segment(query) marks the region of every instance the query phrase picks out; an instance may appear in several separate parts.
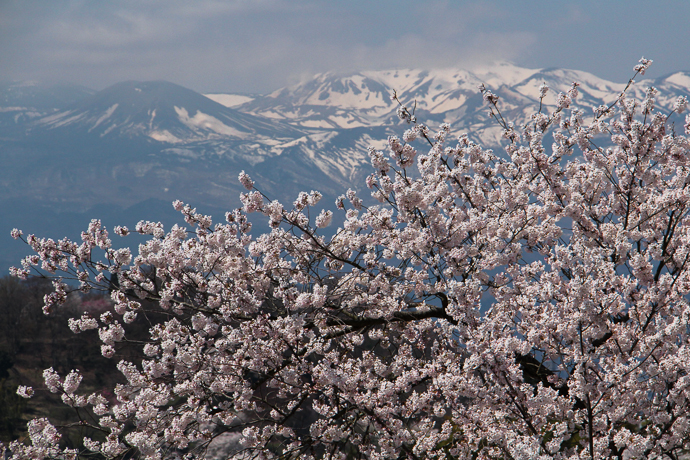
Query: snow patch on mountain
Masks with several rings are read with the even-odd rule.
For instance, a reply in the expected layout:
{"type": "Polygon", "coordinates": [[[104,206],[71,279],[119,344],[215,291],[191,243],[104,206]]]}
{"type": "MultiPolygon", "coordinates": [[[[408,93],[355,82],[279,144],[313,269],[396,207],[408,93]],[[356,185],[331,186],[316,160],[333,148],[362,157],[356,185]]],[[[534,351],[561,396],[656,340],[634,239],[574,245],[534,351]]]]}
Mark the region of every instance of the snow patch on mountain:
{"type": "Polygon", "coordinates": [[[106,110],[104,114],[97,119],[95,123],[89,130],[89,132],[96,128],[102,123],[109,118],[110,118],[119,105],[118,103],[115,103],[106,110]]]}
{"type": "Polygon", "coordinates": [[[226,107],[234,108],[246,103],[250,102],[255,99],[249,96],[238,94],[212,93],[208,94],[204,94],[204,96],[226,107]]]}
{"type": "Polygon", "coordinates": [[[67,111],[48,116],[41,121],[50,128],[57,128],[69,125],[80,121],[86,118],[86,113],[78,113],[74,114],[74,111],[67,111]]]}
{"type": "Polygon", "coordinates": [[[183,142],[178,138],[171,133],[167,130],[163,130],[157,131],[158,130],[153,130],[148,133],[148,136],[157,141],[162,142],[174,144],[183,142]]]}
{"type": "Polygon", "coordinates": [[[687,73],[681,72],[677,72],[665,78],[665,81],[686,89],[690,89],[690,77],[687,73]]]}
{"type": "Polygon", "coordinates": [[[242,139],[246,138],[247,133],[242,132],[225,124],[211,115],[206,114],[200,111],[196,111],[195,115],[190,117],[186,109],[174,106],[174,109],[177,114],[179,119],[183,124],[196,131],[210,131],[220,135],[234,137],[242,139]]]}
{"type": "Polygon", "coordinates": [[[473,69],[472,73],[484,83],[487,87],[496,88],[503,86],[513,86],[541,70],[542,69],[533,69],[520,67],[508,62],[503,61],[499,61],[487,66],[483,66],[473,69]]]}

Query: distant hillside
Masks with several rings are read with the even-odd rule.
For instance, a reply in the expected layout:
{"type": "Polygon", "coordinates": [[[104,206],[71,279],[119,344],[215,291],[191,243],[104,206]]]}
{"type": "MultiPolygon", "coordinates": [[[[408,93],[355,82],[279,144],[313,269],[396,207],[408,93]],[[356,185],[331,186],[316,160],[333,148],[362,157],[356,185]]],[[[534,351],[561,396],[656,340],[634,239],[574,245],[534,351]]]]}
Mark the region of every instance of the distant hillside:
{"type": "MultiPolygon", "coordinates": [[[[415,108],[418,119],[433,127],[448,121],[455,132],[467,132],[490,147],[500,148],[501,131],[489,118],[477,86],[482,83],[500,96],[500,108],[506,117],[520,123],[538,106],[538,87],[544,82],[552,89],[544,102],[553,106],[558,91],[566,91],[575,80],[581,84],[578,105],[586,110],[613,101],[626,82],[611,82],[582,71],[563,69],[527,69],[503,63],[479,71],[403,69],[342,74],[324,73],[300,84],[280,89],[266,95],[202,94],[169,82],[122,82],[98,92],[74,85],[43,85],[33,82],[17,82],[0,85],[0,199],[6,210],[0,232],[0,251],[17,244],[6,236],[17,223],[26,222],[25,231],[45,234],[76,231],[54,223],[99,208],[103,219],[122,218],[121,210],[144,203],[169,203],[176,199],[222,211],[239,206],[241,188],[236,179],[240,170],[246,170],[268,196],[291,203],[299,191],[315,189],[325,194],[327,204],[349,187],[363,189],[363,179],[371,172],[366,148],[371,145],[382,148],[389,135],[400,135],[405,128],[397,118],[391,94],[395,91],[402,102],[415,108]]],[[[678,95],[690,96],[690,72],[678,72],[659,79],[637,81],[631,93],[641,99],[647,86],[655,86],[659,92],[658,107],[669,109],[678,95]]]]}

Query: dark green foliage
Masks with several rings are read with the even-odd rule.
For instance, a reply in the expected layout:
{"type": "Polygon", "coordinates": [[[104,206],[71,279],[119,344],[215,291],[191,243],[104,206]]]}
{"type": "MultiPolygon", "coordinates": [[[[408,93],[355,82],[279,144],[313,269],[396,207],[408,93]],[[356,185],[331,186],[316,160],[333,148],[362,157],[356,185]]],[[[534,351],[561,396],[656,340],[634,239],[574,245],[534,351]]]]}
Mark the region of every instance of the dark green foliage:
{"type": "Polygon", "coordinates": [[[16,393],[16,385],[6,379],[0,379],[0,441],[8,441],[17,437],[20,432],[25,430],[24,423],[22,419],[26,410],[27,405],[27,401],[20,397],[16,393]]]}
{"type": "Polygon", "coordinates": [[[80,315],[84,309],[91,309],[97,315],[110,308],[109,302],[100,294],[89,296],[74,295],[63,309],[48,317],[42,313],[43,296],[53,288],[47,279],[35,278],[24,281],[4,276],[0,281],[0,441],[6,443],[12,440],[23,438],[26,432],[26,422],[35,417],[49,417],[57,423],[73,419],[73,410],[62,404],[59,398],[47,391],[43,384],[42,371],[50,367],[63,374],[77,368],[85,373],[92,391],[111,386],[119,373],[114,368],[115,363],[100,356],[96,331],[75,335],[68,329],[67,318],[80,315]],[[34,387],[35,396],[28,401],[15,394],[19,384],[34,387]]]}
{"type": "MultiPolygon", "coordinates": [[[[117,361],[124,359],[138,364],[142,357],[137,341],[146,340],[151,322],[159,322],[158,314],[141,315],[134,324],[129,325],[127,337],[133,341],[117,344],[119,360],[104,359],[100,352],[100,343],[96,329],[76,334],[68,328],[68,318],[81,316],[86,310],[94,317],[112,309],[108,292],[91,293],[87,295],[76,293],[71,294],[66,304],[49,316],[43,314],[43,296],[52,291],[51,283],[45,278],[33,278],[23,281],[7,276],[0,278],[0,441],[6,444],[12,440],[26,438],[26,424],[31,418],[48,417],[57,427],[70,425],[75,419],[74,409],[64,405],[58,396],[45,389],[42,376],[43,370],[51,367],[63,376],[73,369],[80,370],[84,378],[79,390],[82,394],[98,392],[110,399],[114,396],[106,390],[123,381],[122,375],[116,368],[117,361]],[[19,385],[31,386],[35,392],[34,397],[26,401],[15,393],[19,385]]],[[[82,436],[87,435],[97,440],[101,434],[68,429],[63,431],[63,443],[72,447],[80,447],[82,436]]],[[[167,314],[160,312],[161,318],[167,314]]]]}

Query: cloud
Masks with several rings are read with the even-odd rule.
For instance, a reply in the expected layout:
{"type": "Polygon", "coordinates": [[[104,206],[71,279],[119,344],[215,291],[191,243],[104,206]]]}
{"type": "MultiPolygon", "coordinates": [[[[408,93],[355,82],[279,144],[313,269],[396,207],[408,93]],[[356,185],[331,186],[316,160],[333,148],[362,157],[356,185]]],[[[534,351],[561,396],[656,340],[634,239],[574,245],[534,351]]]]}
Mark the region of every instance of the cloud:
{"type": "MultiPolygon", "coordinates": [[[[664,48],[649,46],[654,40],[636,44],[634,33],[621,34],[621,26],[610,19],[617,9],[586,0],[577,5],[555,2],[493,0],[481,2],[390,0],[369,1],[273,0],[125,0],[110,2],[91,0],[6,0],[0,4],[0,61],[13,63],[0,69],[0,79],[37,79],[72,81],[98,89],[125,79],[165,79],[202,91],[265,92],[319,72],[411,67],[472,67],[496,60],[507,60],[534,67],[549,66],[577,67],[605,76],[596,67],[610,67],[613,54],[623,55],[626,50],[622,36],[643,50],[627,46],[634,57],[664,48]]],[[[675,53],[689,56],[687,43],[681,46],[677,40],[675,53]]],[[[625,10],[628,25],[640,19],[625,10]]],[[[626,69],[635,62],[625,54],[626,69]]]]}

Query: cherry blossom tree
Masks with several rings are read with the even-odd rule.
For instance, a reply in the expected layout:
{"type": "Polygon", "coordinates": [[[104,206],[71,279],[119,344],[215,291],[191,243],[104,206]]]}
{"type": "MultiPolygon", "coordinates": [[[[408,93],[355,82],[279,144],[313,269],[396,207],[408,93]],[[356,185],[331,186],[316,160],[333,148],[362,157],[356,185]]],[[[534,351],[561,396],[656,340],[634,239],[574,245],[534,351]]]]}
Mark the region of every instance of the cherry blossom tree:
{"type": "MultiPolygon", "coordinates": [[[[47,315],[66,299],[75,279],[80,290],[111,289],[114,311],[70,320],[74,333],[97,329],[105,358],[116,359],[130,323],[143,320],[152,309],[167,312],[167,320],[152,324],[141,363],[118,362],[127,383],[115,387],[116,401],[79,391],[80,370],[61,376],[49,368],[44,373],[46,387],[75,409],[75,425],[58,428],[42,417],[28,423],[29,442],[9,444],[12,459],[74,458],[84,456],[160,458],[203,456],[225,441],[225,457],[236,459],[416,459],[677,458],[690,447],[690,265],[690,142],[670,126],[688,105],[682,96],[666,114],[655,108],[655,88],[649,88],[643,101],[633,101],[623,92],[589,114],[572,106],[579,93],[577,83],[549,109],[544,103],[526,123],[517,127],[502,118],[499,97],[481,86],[483,97],[504,134],[503,151],[497,153],[471,141],[466,133],[451,142],[448,124],[435,131],[417,121],[412,110],[400,104],[398,115],[410,125],[401,138],[389,137],[387,151],[369,149],[373,171],[366,184],[379,205],[369,206],[351,189],[336,202],[337,210],[319,210],[319,192],[301,193],[289,207],[267,198],[244,171],[238,178],[249,191],[241,196],[243,205],[217,224],[180,201],[173,204],[187,223],[165,231],[161,223],[139,222],[135,231],[150,236],[134,256],[129,249],[113,249],[108,231],[94,220],[79,242],[25,237],[36,253],[12,273],[23,278],[35,270],[54,277],[55,291],[44,299],[47,315]],[[62,430],[87,426],[99,434],[83,440],[83,450],[64,449],[59,442],[62,430]],[[250,213],[264,214],[273,231],[251,237],[250,213]],[[547,133],[553,145],[543,145],[547,133]]],[[[643,74],[652,61],[642,59],[634,75],[643,74]]],[[[130,230],[116,226],[114,233],[125,238],[130,230]]],[[[30,397],[34,389],[21,387],[18,394],[30,397]]],[[[684,134],[690,133],[690,117],[685,117],[684,134]]],[[[550,88],[540,87],[542,102],[550,88]]]]}

